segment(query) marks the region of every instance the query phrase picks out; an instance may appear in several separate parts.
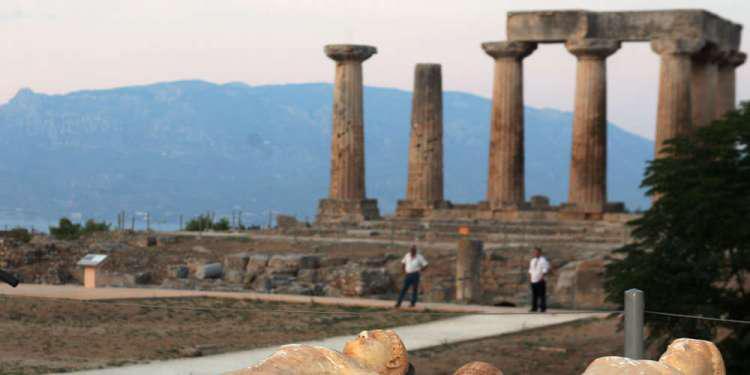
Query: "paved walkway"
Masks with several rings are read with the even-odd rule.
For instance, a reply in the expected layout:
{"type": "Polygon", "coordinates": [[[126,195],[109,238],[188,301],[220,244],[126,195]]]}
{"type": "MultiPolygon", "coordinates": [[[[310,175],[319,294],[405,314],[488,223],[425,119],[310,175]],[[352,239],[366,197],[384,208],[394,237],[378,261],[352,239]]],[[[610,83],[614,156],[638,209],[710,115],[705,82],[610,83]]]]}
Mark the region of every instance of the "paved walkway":
{"type": "MultiPolygon", "coordinates": [[[[108,300],[162,298],[189,297],[204,297],[225,298],[274,302],[334,305],[385,308],[391,308],[395,301],[359,298],[343,298],[245,292],[232,292],[185,290],[146,288],[104,288],[88,289],[81,286],[59,285],[22,284],[15,288],[2,284],[0,288],[0,295],[83,300],[108,300]]],[[[419,303],[415,310],[426,310],[444,312],[469,313],[502,313],[527,311],[523,308],[515,308],[473,305],[462,305],[446,303],[419,303]]]]}
{"type": "MultiPolygon", "coordinates": [[[[471,315],[411,326],[395,327],[396,331],[410,351],[483,338],[551,325],[564,323],[586,318],[596,317],[598,314],[582,314],[570,315],[542,314],[530,315],[471,315]]],[[[241,369],[258,362],[272,354],[278,347],[267,348],[195,358],[154,362],[145,364],[74,373],[76,374],[121,375],[138,374],[173,375],[198,375],[219,374],[241,369]]],[[[355,334],[304,343],[341,351],[346,341],[352,340],[355,334]]]]}
{"type": "MultiPolygon", "coordinates": [[[[424,303],[418,305],[418,310],[426,310],[448,312],[460,312],[472,314],[454,318],[435,321],[423,324],[394,328],[410,351],[424,349],[441,345],[473,340],[589,318],[605,317],[603,313],[577,313],[551,309],[547,314],[481,315],[481,313],[507,314],[512,313],[524,313],[526,309],[472,305],[461,305],[442,303],[424,303]]],[[[371,299],[319,297],[241,292],[226,292],[158,289],[106,288],[88,289],[78,286],[60,286],[23,284],[15,288],[0,285],[0,295],[85,300],[140,299],[145,298],[202,297],[233,298],[294,303],[311,303],[351,306],[378,307],[391,307],[393,302],[371,299]]],[[[244,368],[261,360],[272,354],[278,347],[272,347],[203,357],[154,362],[137,365],[82,372],[78,374],[100,374],[104,375],[135,374],[193,375],[222,373],[244,368]]],[[[357,332],[348,335],[304,343],[321,346],[340,351],[345,342],[352,339],[357,332]]]]}

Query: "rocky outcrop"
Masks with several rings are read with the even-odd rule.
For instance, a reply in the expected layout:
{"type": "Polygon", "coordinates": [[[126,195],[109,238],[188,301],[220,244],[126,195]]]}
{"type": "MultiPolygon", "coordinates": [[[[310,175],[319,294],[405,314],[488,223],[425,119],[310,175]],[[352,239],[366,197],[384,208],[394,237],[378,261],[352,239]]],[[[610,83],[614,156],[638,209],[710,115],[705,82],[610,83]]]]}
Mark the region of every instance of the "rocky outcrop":
{"type": "Polygon", "coordinates": [[[685,338],[681,338],[674,341],[670,344],[667,350],[661,357],[659,361],[680,371],[685,375],[725,375],[725,367],[722,355],[718,349],[713,343],[708,341],[685,338]]]}
{"type": "Polygon", "coordinates": [[[356,338],[346,343],[342,353],[327,348],[305,345],[289,345],[283,346],[268,358],[246,369],[230,373],[234,375],[249,375],[253,374],[276,375],[288,374],[315,375],[406,375],[410,368],[407,351],[402,341],[394,331],[388,330],[375,330],[361,332],[356,338]]]}
{"type": "Polygon", "coordinates": [[[453,375],[503,375],[502,371],[489,363],[478,361],[468,363],[457,370],[453,375]]]}
{"type": "Polygon", "coordinates": [[[726,370],[722,356],[718,349],[712,342],[708,341],[685,338],[681,338],[673,341],[658,361],[644,360],[633,360],[628,358],[612,356],[598,358],[589,365],[583,375],[626,375],[631,374],[654,375],[726,375],[726,370]]]}
{"type": "Polygon", "coordinates": [[[246,369],[233,372],[227,375],[285,375],[289,374],[312,375],[340,374],[345,375],[376,375],[377,373],[369,369],[352,359],[338,352],[323,347],[295,344],[283,346],[268,358],[257,364],[246,369]]]}
{"type": "Polygon", "coordinates": [[[375,371],[379,374],[386,375],[403,375],[408,371],[409,365],[406,347],[396,333],[391,330],[375,330],[361,332],[357,338],[346,343],[343,350],[345,355],[363,364],[368,368],[375,371]]]}

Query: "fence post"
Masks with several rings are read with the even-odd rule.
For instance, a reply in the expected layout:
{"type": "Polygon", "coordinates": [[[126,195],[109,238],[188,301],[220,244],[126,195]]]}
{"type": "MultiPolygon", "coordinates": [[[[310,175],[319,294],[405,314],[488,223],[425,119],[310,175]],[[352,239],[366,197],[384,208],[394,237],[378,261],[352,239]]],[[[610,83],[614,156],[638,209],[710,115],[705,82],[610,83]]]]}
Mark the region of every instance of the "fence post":
{"type": "Polygon", "coordinates": [[[624,292],[625,330],[625,347],[624,356],[631,359],[637,360],[643,358],[644,348],[644,339],[643,335],[644,325],[644,295],[643,291],[636,289],[631,289],[624,292]]]}

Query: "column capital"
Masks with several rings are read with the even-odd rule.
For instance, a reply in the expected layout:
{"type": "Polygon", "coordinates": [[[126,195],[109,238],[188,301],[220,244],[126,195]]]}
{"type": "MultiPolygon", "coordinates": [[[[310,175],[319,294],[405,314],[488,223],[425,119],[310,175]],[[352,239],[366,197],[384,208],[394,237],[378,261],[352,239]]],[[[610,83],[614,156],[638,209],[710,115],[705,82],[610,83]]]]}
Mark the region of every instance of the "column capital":
{"type": "Polygon", "coordinates": [[[725,53],[719,63],[721,65],[736,67],[740,66],[746,62],[747,54],[736,50],[732,50],[725,53]]]}
{"type": "Polygon", "coordinates": [[[729,50],[719,48],[718,46],[712,43],[706,43],[703,48],[692,56],[693,61],[697,63],[702,63],[719,64],[726,59],[730,52],[729,50]]]}
{"type": "Polygon", "coordinates": [[[356,61],[361,62],[366,60],[377,53],[377,48],[372,46],[364,45],[338,44],[334,44],[330,45],[325,45],[324,50],[325,54],[330,58],[336,61],[356,61]]]}
{"type": "Polygon", "coordinates": [[[525,42],[500,41],[498,42],[486,42],[481,44],[482,49],[490,56],[495,59],[502,58],[514,58],[520,60],[531,54],[537,47],[537,43],[525,42]]]}
{"type": "Polygon", "coordinates": [[[705,45],[705,40],[701,38],[687,39],[678,39],[658,38],[651,41],[651,47],[654,52],[660,55],[670,54],[673,55],[693,55],[699,52],[705,45]]]}
{"type": "Polygon", "coordinates": [[[621,43],[619,40],[607,39],[585,38],[587,39],[573,39],[566,41],[565,45],[569,52],[580,58],[587,58],[604,59],[620,49],[621,43]]]}

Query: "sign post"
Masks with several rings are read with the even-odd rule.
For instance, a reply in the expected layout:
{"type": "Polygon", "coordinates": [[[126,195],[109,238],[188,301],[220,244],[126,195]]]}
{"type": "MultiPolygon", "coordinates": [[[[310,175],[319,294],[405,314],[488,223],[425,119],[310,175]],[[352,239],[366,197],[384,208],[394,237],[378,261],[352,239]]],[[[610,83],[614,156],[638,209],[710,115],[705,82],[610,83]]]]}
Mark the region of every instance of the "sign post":
{"type": "Polygon", "coordinates": [[[96,288],[96,268],[102,264],[107,257],[107,255],[99,254],[88,254],[80,260],[76,265],[84,267],[84,288],[96,288]]]}

